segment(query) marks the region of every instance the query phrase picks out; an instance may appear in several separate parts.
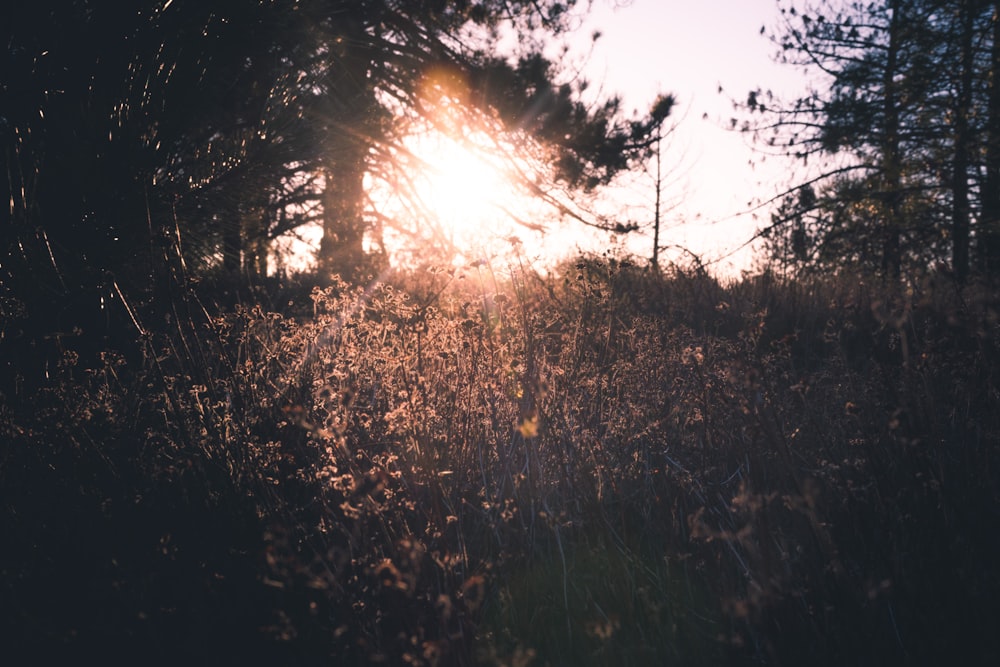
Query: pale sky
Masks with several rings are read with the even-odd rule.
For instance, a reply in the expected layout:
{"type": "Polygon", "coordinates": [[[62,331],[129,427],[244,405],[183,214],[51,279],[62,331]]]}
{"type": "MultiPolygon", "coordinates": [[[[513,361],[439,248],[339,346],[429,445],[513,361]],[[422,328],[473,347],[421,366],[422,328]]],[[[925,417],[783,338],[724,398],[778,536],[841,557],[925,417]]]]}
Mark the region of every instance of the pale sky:
{"type": "MultiPolygon", "coordinates": [[[[749,161],[761,158],[750,149],[748,138],[724,128],[733,114],[730,98],[745,99],[748,90],[758,87],[792,95],[804,91],[806,83],[801,72],[773,61],[774,46],[760,31],[761,27],[773,28],[779,15],[777,0],[707,0],[700,2],[657,0],[595,0],[589,18],[579,31],[582,42],[596,29],[603,33],[586,64],[585,76],[607,94],[618,93],[624,98],[626,111],[646,111],[658,93],[673,93],[680,104],[673,117],[680,122],[670,147],[663,153],[664,167],[676,166],[681,180],[673,183],[666,197],[681,201],[677,209],[661,217],[674,226],[680,219],[686,222],[667,231],[663,242],[684,245],[708,259],[719,257],[749,239],[759,224],[748,215],[737,216],[753,198],[769,198],[781,188],[789,166],[772,159],[751,169],[749,161]],[[718,94],[720,84],[727,94],[718,94]]],[[[736,264],[717,267],[725,272],[739,271],[736,264]]],[[[746,263],[746,253],[737,261],[746,263]]]]}

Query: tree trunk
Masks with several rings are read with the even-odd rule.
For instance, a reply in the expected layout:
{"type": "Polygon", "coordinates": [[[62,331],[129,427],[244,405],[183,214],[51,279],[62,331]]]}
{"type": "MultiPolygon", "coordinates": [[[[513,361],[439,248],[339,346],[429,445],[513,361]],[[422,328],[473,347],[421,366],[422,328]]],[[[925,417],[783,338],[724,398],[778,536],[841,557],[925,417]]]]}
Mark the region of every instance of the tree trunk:
{"type": "Polygon", "coordinates": [[[256,282],[267,275],[268,247],[268,219],[266,210],[256,208],[248,212],[244,219],[245,245],[243,258],[244,262],[243,272],[251,282],[256,282]]]}
{"type": "Polygon", "coordinates": [[[901,0],[891,0],[890,11],[889,41],[883,80],[884,95],[883,112],[883,193],[885,206],[882,235],[882,259],[881,266],[884,279],[898,281],[901,273],[901,249],[902,175],[900,149],[900,127],[899,110],[895,79],[899,65],[898,60],[902,34],[901,0]]]}
{"type": "Polygon", "coordinates": [[[972,105],[974,14],[970,1],[963,0],[960,5],[961,19],[960,49],[960,67],[955,114],[954,152],[952,162],[952,267],[954,275],[959,284],[964,284],[968,277],[969,265],[970,223],[969,178],[968,171],[972,137],[971,138],[969,117],[972,105]]]}
{"type": "Polygon", "coordinates": [[[363,243],[365,228],[362,212],[362,205],[364,194],[363,181],[365,166],[362,150],[355,150],[355,156],[339,155],[337,159],[331,159],[324,171],[325,185],[322,199],[324,212],[323,217],[323,233],[320,244],[318,263],[321,275],[327,278],[335,274],[349,281],[356,279],[364,261],[363,243]]]}
{"type": "Polygon", "coordinates": [[[661,163],[661,129],[657,127],[656,148],[656,171],[655,194],[654,233],[652,264],[655,271],[659,272],[659,260],[661,217],[661,190],[662,186],[661,163]]]}
{"type": "Polygon", "coordinates": [[[234,277],[238,276],[241,268],[242,243],[241,224],[238,212],[231,212],[228,216],[222,220],[222,238],[223,268],[226,275],[234,277]]]}
{"type": "Polygon", "coordinates": [[[365,226],[363,215],[364,184],[370,141],[369,125],[377,105],[369,79],[372,55],[358,45],[371,42],[361,17],[345,16],[340,26],[344,36],[339,45],[332,47],[342,49],[327,75],[326,88],[328,113],[323,174],[325,182],[323,196],[323,230],[318,257],[318,266],[321,277],[328,279],[336,274],[349,281],[354,281],[361,277],[365,257],[363,245],[365,226]]]}
{"type": "Polygon", "coordinates": [[[986,141],[985,170],[985,181],[983,185],[980,229],[978,241],[980,247],[979,260],[981,269],[986,273],[993,276],[1000,276],[1000,1],[993,2],[991,65],[989,75],[988,126],[986,141]]]}

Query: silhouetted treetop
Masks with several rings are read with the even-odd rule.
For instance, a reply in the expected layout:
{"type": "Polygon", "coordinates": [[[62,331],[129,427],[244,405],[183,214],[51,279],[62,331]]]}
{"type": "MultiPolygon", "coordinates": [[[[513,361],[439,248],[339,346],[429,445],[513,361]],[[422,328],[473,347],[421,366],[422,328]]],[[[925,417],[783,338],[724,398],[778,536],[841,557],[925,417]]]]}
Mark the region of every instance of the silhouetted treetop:
{"type": "Polygon", "coordinates": [[[0,156],[0,193],[7,215],[0,229],[0,296],[24,305],[24,341],[56,331],[78,330],[102,340],[116,327],[119,334],[189,317],[177,305],[192,282],[221,279],[214,300],[233,303],[268,272],[271,241],[311,221],[323,226],[317,264],[321,274],[366,281],[385,265],[382,226],[390,223],[372,206],[365,177],[398,178],[408,121],[432,114],[441,94],[424,85],[433,73],[451,72],[467,86],[464,104],[513,138],[504,146],[549,146],[556,169],[548,174],[564,188],[592,189],[627,167],[638,125],[621,121],[617,99],[586,106],[578,99],[582,86],[560,82],[560,69],[540,54],[545,39],[565,32],[589,2],[541,0],[469,0],[430,2],[407,0],[52,0],[6,5],[0,25],[0,156]],[[508,59],[489,49],[509,29],[526,38],[508,59]]]}
{"type": "Polygon", "coordinates": [[[974,0],[946,3],[935,0],[887,0],[869,3],[816,2],[799,9],[790,4],[782,8],[782,22],[773,36],[780,61],[815,74],[812,91],[788,103],[760,90],[751,91],[744,106],[757,121],[743,125],[767,148],[802,160],[812,170],[802,187],[815,188],[815,197],[792,192],[763,234],[775,241],[772,250],[788,265],[854,266],[878,272],[890,279],[919,272],[936,263],[946,263],[957,280],[964,283],[972,270],[998,264],[989,258],[997,255],[1000,169],[988,167],[1000,163],[997,132],[1000,107],[996,74],[1000,59],[997,43],[998,3],[974,0]]]}

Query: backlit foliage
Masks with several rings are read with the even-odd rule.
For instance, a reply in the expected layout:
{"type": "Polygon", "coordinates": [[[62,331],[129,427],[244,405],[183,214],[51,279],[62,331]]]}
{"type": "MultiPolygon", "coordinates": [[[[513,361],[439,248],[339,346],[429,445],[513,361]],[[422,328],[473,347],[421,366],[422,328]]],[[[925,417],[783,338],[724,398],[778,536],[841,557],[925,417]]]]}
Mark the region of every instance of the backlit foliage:
{"type": "MultiPolygon", "coordinates": [[[[275,293],[283,312],[245,307],[210,318],[190,318],[144,338],[144,353],[130,357],[109,350],[87,362],[67,342],[43,386],[22,387],[0,402],[3,640],[13,664],[44,664],[57,657],[100,656],[105,664],[237,663],[242,664],[870,664],[954,660],[975,665],[996,656],[997,459],[999,430],[997,304],[994,294],[927,284],[891,302],[862,282],[786,284],[767,274],[724,287],[700,272],[674,267],[657,275],[612,257],[584,257],[543,278],[517,260],[398,276],[364,290],[337,283],[309,294],[275,293]]],[[[5,308],[4,331],[16,327],[16,309],[5,308]]]]}

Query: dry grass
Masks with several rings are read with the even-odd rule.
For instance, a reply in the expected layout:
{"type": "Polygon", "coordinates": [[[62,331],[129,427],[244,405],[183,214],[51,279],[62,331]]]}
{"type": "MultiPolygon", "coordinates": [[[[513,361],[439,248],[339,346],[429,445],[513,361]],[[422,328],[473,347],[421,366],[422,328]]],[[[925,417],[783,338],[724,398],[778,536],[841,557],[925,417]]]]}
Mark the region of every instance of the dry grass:
{"type": "Polygon", "coordinates": [[[558,276],[541,278],[518,263],[402,275],[366,290],[341,284],[315,290],[290,313],[243,309],[202,320],[189,316],[144,340],[141,355],[128,360],[110,351],[85,369],[68,349],[47,386],[4,401],[0,415],[3,516],[3,635],[12,655],[40,665],[61,655],[98,655],[107,663],[369,664],[842,664],[991,663],[1000,657],[997,637],[1000,399],[997,299],[991,291],[925,284],[891,300],[858,280],[790,285],[766,275],[724,286],[697,272],[675,269],[658,276],[621,260],[589,257],[565,265],[558,276]]]}

